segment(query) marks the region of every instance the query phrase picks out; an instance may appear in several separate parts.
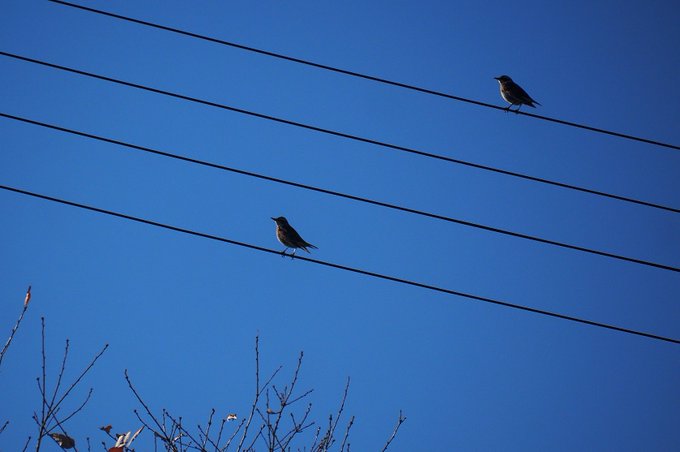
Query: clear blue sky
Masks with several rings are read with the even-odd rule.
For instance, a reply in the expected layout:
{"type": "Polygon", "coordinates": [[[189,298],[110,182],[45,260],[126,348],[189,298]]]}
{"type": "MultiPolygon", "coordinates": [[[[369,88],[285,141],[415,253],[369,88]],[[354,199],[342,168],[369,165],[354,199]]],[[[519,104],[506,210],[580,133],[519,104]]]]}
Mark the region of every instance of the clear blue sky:
{"type": "MultiPolygon", "coordinates": [[[[28,434],[35,435],[31,414],[38,406],[39,318],[47,318],[50,365],[56,369],[65,337],[72,341],[71,377],[107,342],[110,348],[82,387],[95,387],[92,401],[67,429],[82,444],[88,435],[96,446],[103,439],[96,427],[111,423],[116,431],[136,430],[135,403],[122,377],[126,368],[153,409],[167,408],[192,425],[204,422],[211,408],[245,415],[253,395],[253,338],[260,333],[263,373],[283,364],[288,377],[300,350],[305,352],[301,388],[313,388],[314,419],[322,423],[337,406],[347,375],[353,379],[345,413],[356,415],[351,450],[378,451],[390,433],[400,408],[408,418],[393,445],[394,451],[510,450],[676,450],[680,444],[680,346],[445,295],[198,238],[0,191],[0,311],[2,343],[20,310],[26,285],[33,284],[33,304],[0,370],[0,419],[12,421],[0,438],[2,450],[20,450],[28,434]]],[[[93,1],[82,4],[235,42],[504,106],[494,76],[509,74],[543,105],[535,113],[679,144],[680,92],[678,2],[451,2],[445,1],[247,2],[93,1]]],[[[674,338],[680,338],[680,277],[676,273],[554,247],[192,165],[0,118],[0,183],[279,250],[271,217],[284,215],[316,249],[314,258],[674,338]]],[[[318,70],[41,1],[3,0],[0,27],[1,50],[289,119],[466,160],[680,208],[680,152],[593,133],[318,70]]],[[[66,73],[1,56],[0,111],[213,162],[501,228],[678,267],[680,263],[680,215],[397,152],[66,73]]],[[[150,451],[153,438],[147,433],[136,446],[150,451]]]]}

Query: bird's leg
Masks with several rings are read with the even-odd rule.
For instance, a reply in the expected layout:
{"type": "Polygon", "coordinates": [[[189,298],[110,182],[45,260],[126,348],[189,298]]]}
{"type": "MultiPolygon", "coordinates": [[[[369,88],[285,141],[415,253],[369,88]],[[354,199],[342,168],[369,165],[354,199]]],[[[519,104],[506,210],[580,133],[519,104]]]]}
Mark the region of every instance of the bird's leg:
{"type": "Polygon", "coordinates": [[[281,253],[282,257],[283,257],[287,256],[286,252],[288,248],[287,246],[281,253]]]}
{"type": "Polygon", "coordinates": [[[293,248],[293,251],[291,255],[290,256],[292,260],[295,256],[295,253],[297,249],[298,248],[293,248]]]}
{"type": "Polygon", "coordinates": [[[522,104],[520,103],[518,107],[518,108],[513,112],[518,113],[520,109],[522,104]]]}

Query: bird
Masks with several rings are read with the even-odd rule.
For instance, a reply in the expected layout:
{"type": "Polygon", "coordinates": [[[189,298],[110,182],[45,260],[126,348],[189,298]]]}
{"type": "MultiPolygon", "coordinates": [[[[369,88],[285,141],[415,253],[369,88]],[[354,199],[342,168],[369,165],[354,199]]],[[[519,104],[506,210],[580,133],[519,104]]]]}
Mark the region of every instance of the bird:
{"type": "Polygon", "coordinates": [[[507,112],[512,105],[518,105],[516,112],[520,109],[522,105],[527,105],[535,109],[535,105],[542,105],[527,95],[526,91],[517,84],[507,75],[503,75],[494,78],[500,83],[500,91],[502,98],[511,104],[506,109],[507,112]]]}
{"type": "Polygon", "coordinates": [[[276,222],[276,234],[278,241],[286,247],[282,252],[282,256],[286,256],[286,251],[289,247],[293,249],[292,257],[294,256],[297,249],[301,249],[309,253],[308,248],[318,249],[317,247],[305,241],[289,223],[285,217],[281,216],[279,217],[272,217],[270,218],[276,222]]]}

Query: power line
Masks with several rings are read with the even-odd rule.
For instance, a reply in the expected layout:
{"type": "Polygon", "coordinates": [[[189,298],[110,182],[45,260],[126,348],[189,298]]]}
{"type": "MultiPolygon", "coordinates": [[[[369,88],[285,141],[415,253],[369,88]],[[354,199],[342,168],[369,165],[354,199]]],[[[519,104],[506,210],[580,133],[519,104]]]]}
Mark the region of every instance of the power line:
{"type": "Polygon", "coordinates": [[[379,141],[372,139],[328,129],[252,111],[155,88],[89,72],[6,52],[0,50],[0,55],[76,74],[175,98],[259,118],[289,125],[330,135],[370,144],[385,148],[461,165],[531,181],[573,190],[622,201],[673,212],[680,213],[680,209],[586,188],[492,167],[415,149],[379,141]]]}
{"type": "Polygon", "coordinates": [[[0,117],[11,119],[47,128],[109,143],[141,151],[200,165],[283,184],[347,199],[379,206],[461,225],[484,230],[491,232],[587,253],[676,272],[680,272],[680,268],[592,249],[551,240],[516,232],[419,210],[357,196],[265,175],[188,157],[105,137],[16,116],[0,112],[0,117]]]}
{"type": "MultiPolygon", "coordinates": [[[[506,111],[507,108],[475,100],[386,79],[315,62],[240,44],[146,21],[60,0],[48,0],[55,3],[142,25],[214,43],[264,55],[329,71],[393,86],[489,108],[506,111]]],[[[555,123],[631,140],[673,149],[680,150],[680,146],[595,127],[522,111],[519,110],[518,114],[555,123]]]]}
{"type": "MultiPolygon", "coordinates": [[[[603,323],[588,320],[548,311],[502,301],[490,298],[439,287],[414,281],[320,260],[297,255],[293,258],[316,264],[377,278],[421,288],[511,308],[570,321],[663,341],[680,344],[680,340],[603,323]]],[[[279,251],[226,238],[179,227],[121,213],[79,203],[0,184],[0,189],[78,208],[170,230],[251,249],[272,254],[281,255],[279,251]]]]}

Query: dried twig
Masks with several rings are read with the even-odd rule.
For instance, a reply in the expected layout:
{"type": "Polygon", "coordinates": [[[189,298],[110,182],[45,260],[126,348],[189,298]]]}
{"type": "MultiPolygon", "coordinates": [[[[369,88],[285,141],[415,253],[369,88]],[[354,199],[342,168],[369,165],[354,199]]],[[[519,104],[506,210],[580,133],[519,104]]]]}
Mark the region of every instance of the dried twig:
{"type": "MultiPolygon", "coordinates": [[[[91,388],[83,403],[70,414],[60,421],[57,417],[62,404],[108,348],[107,343],[62,395],[58,397],[59,391],[65,370],[69,349],[69,341],[67,338],[59,374],[57,378],[54,390],[51,397],[48,402],[47,393],[47,374],[46,357],[45,334],[45,318],[41,316],[41,326],[42,378],[37,378],[38,389],[42,400],[41,413],[40,420],[35,412],[32,419],[37,423],[39,432],[36,444],[36,452],[40,450],[42,439],[57,427],[62,431],[64,435],[68,436],[62,424],[81,411],[90,399],[93,389],[91,388]]],[[[78,451],[73,445],[74,451],[78,451]]]]}
{"type": "Polygon", "coordinates": [[[385,452],[392,441],[395,438],[398,431],[403,422],[407,419],[404,417],[401,410],[400,410],[398,419],[397,424],[396,424],[391,436],[390,437],[387,441],[381,452],[385,452]]]}
{"type": "Polygon", "coordinates": [[[10,422],[8,419],[2,426],[1,428],[0,426],[0,434],[2,433],[10,422]]]}
{"type": "Polygon", "coordinates": [[[340,452],[343,452],[345,448],[346,443],[349,451],[349,443],[347,443],[347,442],[349,435],[350,430],[354,422],[355,418],[356,417],[352,416],[349,422],[345,431],[341,445],[340,452]]]}
{"type": "Polygon", "coordinates": [[[28,437],[22,450],[22,452],[25,452],[27,449],[30,442],[32,438],[33,437],[29,436],[28,437]]]}
{"type": "MultiPolygon", "coordinates": [[[[260,368],[259,363],[259,336],[256,336],[255,341],[256,375],[256,388],[254,400],[250,412],[244,425],[243,433],[237,447],[237,452],[242,450],[248,431],[256,410],[260,397],[278,373],[283,367],[279,366],[261,388],[260,383],[260,376],[259,372],[260,368]]],[[[263,425],[258,434],[259,435],[264,427],[263,425]]],[[[252,443],[246,450],[252,448],[252,443]]]]}
{"type": "Polygon", "coordinates": [[[31,286],[29,286],[26,294],[25,299],[22,310],[14,326],[11,331],[8,339],[0,352],[0,366],[5,355],[12,341],[27,310],[29,305],[29,301],[31,297],[31,286]]]}

